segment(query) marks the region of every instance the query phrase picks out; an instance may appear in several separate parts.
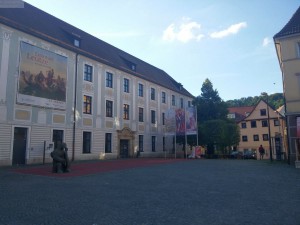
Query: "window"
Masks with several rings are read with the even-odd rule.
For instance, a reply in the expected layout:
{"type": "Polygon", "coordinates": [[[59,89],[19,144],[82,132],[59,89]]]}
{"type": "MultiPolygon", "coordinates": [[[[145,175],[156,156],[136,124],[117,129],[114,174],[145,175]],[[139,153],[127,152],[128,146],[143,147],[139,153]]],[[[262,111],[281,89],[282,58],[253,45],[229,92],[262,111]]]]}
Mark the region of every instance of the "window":
{"type": "Polygon", "coordinates": [[[253,135],[253,141],[259,141],[259,135],[253,135]]]}
{"type": "Polygon", "coordinates": [[[142,152],[143,152],[144,136],[143,135],[139,135],[139,151],[142,152]]]}
{"type": "Polygon", "coordinates": [[[93,67],[89,65],[85,64],[84,67],[84,80],[87,81],[92,82],[93,80],[93,72],[92,74],[93,70],[93,67]]]}
{"type": "Polygon", "coordinates": [[[152,146],[152,152],[155,152],[156,150],[156,137],[154,136],[150,137],[152,138],[152,142],[151,140],[152,146]]]}
{"type": "Polygon", "coordinates": [[[80,40],[76,39],[74,39],[74,44],[73,42],[74,46],[79,47],[80,47],[80,40]]]}
{"type": "Polygon", "coordinates": [[[155,115],[155,111],[153,110],[151,110],[151,123],[154,124],[155,124],[156,120],[155,115]]]}
{"type": "Polygon", "coordinates": [[[260,109],[260,115],[262,116],[266,116],[266,109],[260,109]]]}
{"type": "Polygon", "coordinates": [[[129,120],[129,105],[128,104],[124,104],[123,107],[123,119],[128,120],[129,120]]]}
{"type": "Polygon", "coordinates": [[[105,153],[111,153],[112,151],[112,134],[110,133],[106,133],[105,136],[105,153]]]}
{"type": "Polygon", "coordinates": [[[139,112],[138,111],[139,118],[139,122],[144,122],[144,117],[143,108],[138,107],[140,108],[138,108],[139,112]]]}
{"type": "Polygon", "coordinates": [[[263,134],[263,141],[268,141],[269,139],[269,135],[267,134],[263,134]]]}
{"type": "Polygon", "coordinates": [[[143,95],[144,89],[143,91],[144,87],[142,83],[141,85],[139,82],[138,87],[138,96],[143,97],[143,95]]]}
{"type": "Polygon", "coordinates": [[[162,125],[165,125],[165,113],[162,113],[162,125]]]}
{"type": "Polygon", "coordinates": [[[83,153],[91,153],[91,134],[93,133],[89,132],[85,132],[84,130],[83,135],[83,147],[82,149],[83,153]]]}
{"type": "Polygon", "coordinates": [[[188,101],[188,107],[191,107],[191,101],[188,101]]]}
{"type": "Polygon", "coordinates": [[[175,106],[176,104],[175,99],[175,95],[172,95],[172,106],[175,106]]]}
{"type": "Polygon", "coordinates": [[[246,122],[242,122],[241,125],[242,130],[243,129],[247,128],[247,126],[246,122]]]}
{"type": "Polygon", "coordinates": [[[83,104],[83,113],[86,114],[92,114],[92,97],[90,96],[84,95],[83,104]]]}
{"type": "Polygon", "coordinates": [[[109,100],[106,100],[106,117],[113,117],[113,102],[109,100]]]}
{"type": "Polygon", "coordinates": [[[164,92],[162,92],[162,103],[166,103],[166,93],[164,92]]]}
{"type": "Polygon", "coordinates": [[[298,58],[300,58],[300,42],[297,43],[297,48],[298,58]]]}
{"type": "Polygon", "coordinates": [[[113,88],[113,74],[108,72],[106,74],[106,87],[113,88]]]}
{"type": "Polygon", "coordinates": [[[246,136],[242,136],[242,140],[243,142],[247,142],[248,141],[248,137],[246,136]]]}
{"type": "Polygon", "coordinates": [[[257,126],[256,125],[256,121],[251,121],[251,128],[256,128],[257,126]]]}
{"type": "Polygon", "coordinates": [[[268,127],[268,121],[266,120],[262,120],[262,127],[268,127]]]}
{"type": "Polygon", "coordinates": [[[180,98],[180,107],[183,108],[184,107],[184,103],[183,98],[180,98]]]}
{"type": "Polygon", "coordinates": [[[275,119],[274,122],[274,126],[280,126],[280,121],[277,119],[275,119]]]}
{"type": "Polygon", "coordinates": [[[129,93],[129,79],[125,78],[124,79],[124,92],[129,93]]]}
{"type": "Polygon", "coordinates": [[[151,100],[155,100],[155,89],[153,88],[151,88],[151,94],[150,92],[151,98],[151,100]]]}
{"type": "Polygon", "coordinates": [[[163,137],[163,151],[167,150],[165,148],[165,137],[163,137]]]}

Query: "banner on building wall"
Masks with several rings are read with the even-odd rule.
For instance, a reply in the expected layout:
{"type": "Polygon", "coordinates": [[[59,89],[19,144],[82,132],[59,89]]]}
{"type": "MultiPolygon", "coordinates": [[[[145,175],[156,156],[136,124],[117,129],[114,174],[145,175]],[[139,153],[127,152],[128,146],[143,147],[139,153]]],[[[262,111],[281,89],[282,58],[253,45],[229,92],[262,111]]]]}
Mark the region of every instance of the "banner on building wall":
{"type": "Polygon", "coordinates": [[[43,49],[37,47],[21,41],[20,48],[20,61],[18,85],[17,103],[21,103],[50,108],[65,109],[66,107],[66,93],[67,71],[67,58],[50,51],[43,49]]]}
{"type": "Polygon", "coordinates": [[[186,134],[188,135],[192,135],[197,134],[197,130],[196,113],[196,109],[193,107],[190,107],[186,108],[186,134]]]}
{"type": "Polygon", "coordinates": [[[176,128],[175,115],[175,111],[174,109],[170,109],[166,111],[165,116],[165,129],[166,127],[165,135],[175,135],[176,128]]]}
{"type": "Polygon", "coordinates": [[[175,112],[176,130],[176,135],[185,135],[185,110],[181,108],[178,109],[176,109],[175,112]]]}

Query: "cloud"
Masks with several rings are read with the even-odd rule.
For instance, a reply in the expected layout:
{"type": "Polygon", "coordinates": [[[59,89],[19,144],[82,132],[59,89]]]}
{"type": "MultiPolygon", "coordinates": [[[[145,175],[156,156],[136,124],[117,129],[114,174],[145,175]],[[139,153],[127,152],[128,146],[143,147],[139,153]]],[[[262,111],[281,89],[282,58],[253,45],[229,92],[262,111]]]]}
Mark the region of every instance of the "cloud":
{"type": "Polygon", "coordinates": [[[265,37],[263,40],[262,46],[265,47],[267,47],[272,41],[269,37],[265,37]]]}
{"type": "Polygon", "coordinates": [[[164,41],[172,41],[176,40],[181,42],[186,43],[193,40],[199,41],[200,40],[204,37],[204,35],[200,33],[200,31],[201,25],[194,21],[190,21],[192,20],[188,18],[183,18],[179,26],[173,23],[168,26],[164,31],[163,33],[163,37],[162,37],[164,41]]]}
{"type": "Polygon", "coordinates": [[[226,29],[221,31],[211,33],[210,36],[212,38],[221,38],[234,34],[238,33],[241,29],[247,27],[247,23],[245,22],[240,22],[242,23],[234,24],[230,26],[226,29]]]}

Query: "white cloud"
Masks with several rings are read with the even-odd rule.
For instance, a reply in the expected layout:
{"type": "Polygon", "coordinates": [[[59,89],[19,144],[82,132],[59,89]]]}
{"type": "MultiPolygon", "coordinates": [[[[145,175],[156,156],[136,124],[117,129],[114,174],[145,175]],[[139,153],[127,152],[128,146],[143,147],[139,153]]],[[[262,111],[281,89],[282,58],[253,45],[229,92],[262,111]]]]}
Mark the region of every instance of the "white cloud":
{"type": "Polygon", "coordinates": [[[267,47],[272,41],[269,37],[265,37],[263,40],[262,46],[265,47],[267,47]]]}
{"type": "Polygon", "coordinates": [[[201,25],[194,21],[190,21],[192,20],[188,18],[183,18],[179,26],[173,23],[166,28],[163,33],[163,40],[168,41],[172,41],[177,40],[181,42],[186,43],[192,40],[196,40],[197,41],[201,40],[204,36],[204,35],[200,33],[200,31],[201,25]]]}
{"type": "Polygon", "coordinates": [[[230,26],[226,29],[221,31],[211,33],[210,36],[212,38],[221,38],[234,34],[238,33],[241,29],[247,27],[247,23],[245,22],[240,22],[242,23],[234,24],[230,26]]]}

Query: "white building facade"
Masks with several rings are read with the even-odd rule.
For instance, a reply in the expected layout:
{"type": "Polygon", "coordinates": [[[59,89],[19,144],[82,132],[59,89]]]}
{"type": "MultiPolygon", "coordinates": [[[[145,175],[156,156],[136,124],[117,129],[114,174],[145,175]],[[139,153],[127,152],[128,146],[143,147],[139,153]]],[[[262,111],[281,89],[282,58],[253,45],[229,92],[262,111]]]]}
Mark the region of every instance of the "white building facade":
{"type": "Polygon", "coordinates": [[[138,151],[141,157],[161,157],[174,148],[172,137],[165,136],[165,115],[168,109],[183,108],[190,106],[194,97],[165,72],[82,31],[26,3],[22,9],[0,9],[0,161],[0,165],[29,164],[47,162],[51,161],[50,153],[58,141],[62,141],[66,143],[69,149],[69,157],[73,160],[101,159],[135,157],[138,151]]]}

